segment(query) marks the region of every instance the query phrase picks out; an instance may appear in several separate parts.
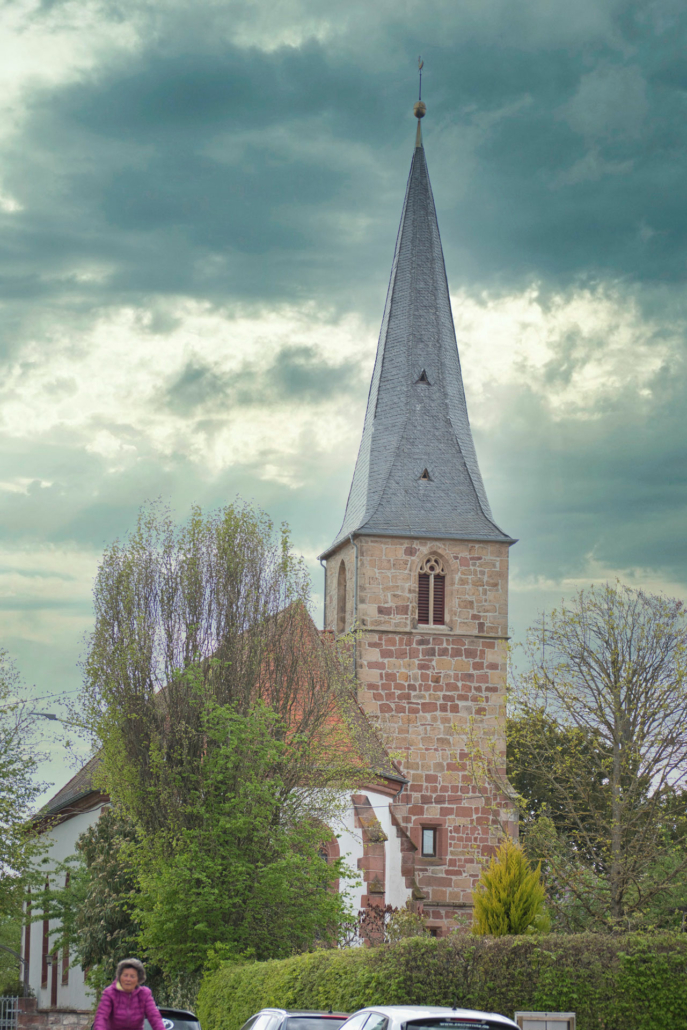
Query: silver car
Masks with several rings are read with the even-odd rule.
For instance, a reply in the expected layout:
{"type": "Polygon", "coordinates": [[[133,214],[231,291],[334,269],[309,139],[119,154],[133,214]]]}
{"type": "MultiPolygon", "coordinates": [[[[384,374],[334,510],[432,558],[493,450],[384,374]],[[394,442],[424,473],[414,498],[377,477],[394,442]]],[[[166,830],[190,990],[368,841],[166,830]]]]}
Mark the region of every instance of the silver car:
{"type": "Polygon", "coordinates": [[[340,1030],[520,1030],[513,1020],[501,1015],[465,1009],[424,1006],[393,1006],[373,1006],[360,1010],[352,1015],[342,1025],[340,1030]]]}

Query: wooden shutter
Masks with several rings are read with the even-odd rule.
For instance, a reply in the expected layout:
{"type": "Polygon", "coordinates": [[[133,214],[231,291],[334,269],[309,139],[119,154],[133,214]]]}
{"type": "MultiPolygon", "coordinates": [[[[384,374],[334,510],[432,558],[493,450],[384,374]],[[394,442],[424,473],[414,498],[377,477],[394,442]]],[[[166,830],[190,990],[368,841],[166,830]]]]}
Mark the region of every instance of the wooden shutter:
{"type": "MultiPolygon", "coordinates": [[[[69,955],[70,951],[69,942],[65,942],[63,946],[62,959],[62,975],[61,979],[62,985],[69,985],[69,955]]],[[[68,870],[65,877],[65,890],[70,886],[70,873],[68,870]]]]}
{"type": "MultiPolygon", "coordinates": [[[[41,963],[41,987],[44,989],[48,987],[49,965],[49,920],[44,919],[42,925],[41,963]]],[[[49,888],[49,881],[46,879],[44,905],[47,905],[47,892],[49,888]]]]}
{"type": "Polygon", "coordinates": [[[430,610],[429,606],[430,590],[430,575],[424,573],[419,575],[418,592],[418,623],[428,625],[430,621],[430,610]]]}
{"type": "Polygon", "coordinates": [[[434,625],[444,625],[445,621],[445,577],[440,575],[434,575],[433,605],[433,618],[432,620],[434,625]]]}
{"type": "Polygon", "coordinates": [[[50,960],[52,968],[51,991],[51,1007],[54,1008],[57,1006],[58,996],[58,954],[56,950],[50,955],[50,960]]]}
{"type": "Polygon", "coordinates": [[[26,923],[24,937],[24,955],[25,963],[23,967],[23,982],[28,985],[29,979],[29,968],[31,948],[31,916],[32,912],[31,905],[31,889],[29,886],[26,909],[26,923]]]}

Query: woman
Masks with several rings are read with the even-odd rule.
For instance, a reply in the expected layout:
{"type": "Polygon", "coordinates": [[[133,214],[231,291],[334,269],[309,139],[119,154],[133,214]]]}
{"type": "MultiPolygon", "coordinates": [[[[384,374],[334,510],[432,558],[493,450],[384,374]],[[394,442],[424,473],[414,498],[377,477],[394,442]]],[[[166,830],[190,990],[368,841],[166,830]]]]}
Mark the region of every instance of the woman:
{"type": "Polygon", "coordinates": [[[152,1030],[165,1030],[161,1016],[149,988],[142,986],[146,976],[144,966],[138,959],[131,958],[120,961],[117,967],[115,981],[104,990],[99,1003],[92,1030],[143,1030],[144,1019],[147,1018],[152,1030]]]}

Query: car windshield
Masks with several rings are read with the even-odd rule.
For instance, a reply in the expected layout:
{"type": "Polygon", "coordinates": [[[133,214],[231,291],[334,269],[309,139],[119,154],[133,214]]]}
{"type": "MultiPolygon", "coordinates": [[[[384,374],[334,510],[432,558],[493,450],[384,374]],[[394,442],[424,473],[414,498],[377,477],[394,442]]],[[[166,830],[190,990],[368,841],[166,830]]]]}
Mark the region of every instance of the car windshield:
{"type": "Polygon", "coordinates": [[[283,1030],[337,1030],[345,1022],[346,1017],[342,1016],[326,1015],[300,1015],[298,1016],[291,1016],[286,1019],[283,1030]]]}

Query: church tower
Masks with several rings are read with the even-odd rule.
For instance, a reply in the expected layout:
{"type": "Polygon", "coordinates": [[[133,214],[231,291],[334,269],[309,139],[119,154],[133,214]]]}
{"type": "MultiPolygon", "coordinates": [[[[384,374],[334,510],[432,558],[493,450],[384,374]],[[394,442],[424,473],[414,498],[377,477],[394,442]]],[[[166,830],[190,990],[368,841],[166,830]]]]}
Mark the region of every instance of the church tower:
{"type": "Polygon", "coordinates": [[[406,782],[392,804],[392,817],[414,861],[404,867],[414,900],[421,902],[434,932],[445,933],[457,927],[455,916],[470,913],[471,897],[482,863],[504,831],[513,833],[517,824],[509,802],[484,771],[485,763],[505,773],[505,705],[508,620],[508,552],[513,540],[495,524],[481,477],[470,428],[437,219],[420,130],[425,105],[415,104],[418,127],[368,400],[362,439],[342,526],[332,545],[325,552],[326,629],[338,635],[356,629],[355,663],[360,703],[376,727],[406,782]]]}

